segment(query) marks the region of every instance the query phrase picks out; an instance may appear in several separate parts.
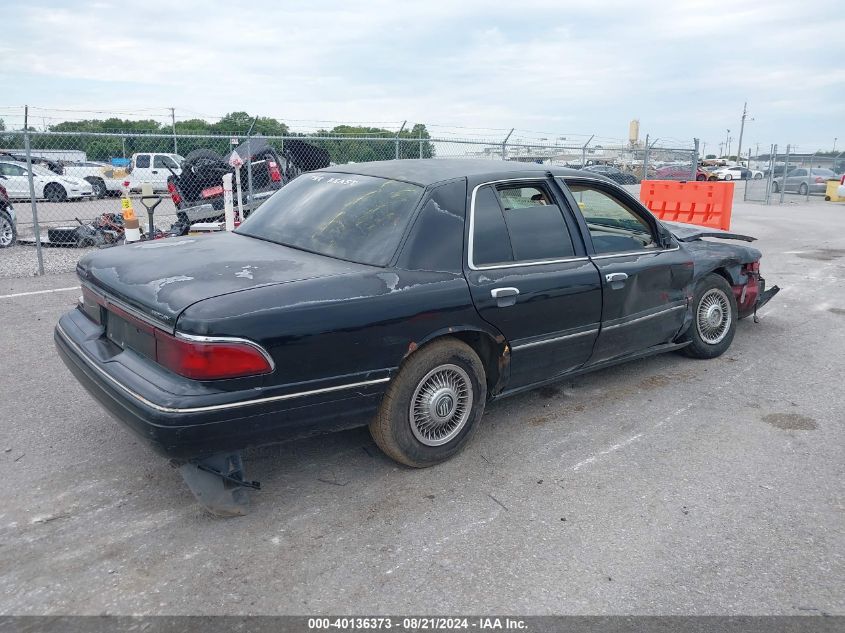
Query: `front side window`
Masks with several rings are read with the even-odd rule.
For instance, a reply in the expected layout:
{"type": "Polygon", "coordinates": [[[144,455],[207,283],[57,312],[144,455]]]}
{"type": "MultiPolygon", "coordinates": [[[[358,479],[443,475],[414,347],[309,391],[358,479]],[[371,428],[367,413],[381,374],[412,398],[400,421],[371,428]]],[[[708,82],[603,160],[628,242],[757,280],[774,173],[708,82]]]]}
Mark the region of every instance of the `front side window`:
{"type": "Polygon", "coordinates": [[[570,185],[569,188],[573,195],[587,224],[596,253],[603,254],[632,251],[658,247],[649,225],[638,215],[611,196],[600,190],[587,185],[570,185]]]}
{"type": "Polygon", "coordinates": [[[486,186],[478,190],[475,198],[473,240],[473,264],[477,266],[550,260],[572,257],[574,253],[573,243],[561,211],[544,185],[515,185],[486,186]]]}
{"type": "Polygon", "coordinates": [[[136,167],[141,168],[150,168],[150,155],[138,155],[136,158],[136,167]]]}
{"type": "Polygon", "coordinates": [[[321,172],[301,175],[285,186],[260,206],[238,229],[238,233],[296,248],[354,262],[380,266],[386,265],[394,254],[423,191],[422,187],[404,182],[360,175],[321,172]]]}

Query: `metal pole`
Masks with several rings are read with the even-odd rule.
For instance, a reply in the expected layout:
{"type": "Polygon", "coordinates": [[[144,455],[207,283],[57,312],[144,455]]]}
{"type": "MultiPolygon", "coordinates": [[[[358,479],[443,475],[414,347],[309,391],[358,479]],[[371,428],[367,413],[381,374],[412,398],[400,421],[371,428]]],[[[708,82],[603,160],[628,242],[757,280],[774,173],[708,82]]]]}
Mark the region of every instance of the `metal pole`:
{"type": "MultiPolygon", "coordinates": [[[[744,129],[744,125],[746,120],[747,112],[747,102],[745,102],[741,119],[741,126],[740,133],[738,141],[737,150],[737,158],[738,164],[741,160],[741,147],[744,129]]],[[[750,162],[748,166],[750,170],[750,162]]]]}
{"type": "MultiPolygon", "coordinates": [[[[247,153],[248,155],[246,159],[248,188],[248,193],[247,202],[249,206],[252,203],[253,197],[253,186],[252,163],[251,134],[257,121],[258,116],[256,116],[247,132],[247,153]]],[[[239,218],[239,222],[243,222],[245,218],[241,214],[239,218]]],[[[251,207],[248,207],[248,211],[252,211],[251,207]]]]}
{"type": "Polygon", "coordinates": [[[727,160],[729,157],[729,141],[730,129],[726,129],[726,138],[724,146],[725,149],[723,155],[727,160]]]}
{"type": "Polygon", "coordinates": [[[582,147],[582,153],[581,167],[582,169],[585,165],[586,161],[586,149],[594,137],[594,133],[582,147]]]}
{"type": "Polygon", "coordinates": [[[510,132],[509,132],[505,138],[502,143],[502,161],[507,160],[506,147],[507,143],[515,128],[511,128],[510,132]]]}
{"type": "Polygon", "coordinates": [[[767,205],[770,204],[772,185],[776,160],[777,145],[773,144],[770,148],[769,171],[766,188],[766,196],[765,200],[767,205]]]}
{"type": "MultiPolygon", "coordinates": [[[[748,190],[749,185],[753,179],[753,175],[749,175],[751,176],[746,180],[744,192],[744,196],[743,200],[745,201],[747,200],[748,190]]],[[[749,154],[748,159],[747,167],[750,171],[750,164],[752,153],[751,148],[749,148],[748,153],[749,154]]]]}
{"type": "Polygon", "coordinates": [[[694,150],[692,163],[691,170],[691,175],[690,179],[693,181],[697,181],[697,173],[699,158],[699,139],[694,137],[694,150]]]}
{"type": "Polygon", "coordinates": [[[400,157],[399,142],[399,136],[404,129],[407,122],[407,120],[405,120],[399,130],[396,134],[395,139],[395,158],[397,161],[400,157]]]}
{"type": "Polygon", "coordinates": [[[786,176],[788,172],[789,158],[791,146],[788,144],[786,149],[785,162],[783,171],[782,182],[780,188],[780,201],[781,205],[784,201],[784,197],[786,185],[786,176]]]}
{"type": "Polygon", "coordinates": [[[42,247],[35,192],[32,168],[31,149],[28,125],[28,106],[25,106],[24,135],[26,159],[27,164],[29,189],[33,222],[35,237],[38,268],[38,275],[44,276],[44,271],[42,247]]]}
{"type": "Polygon", "coordinates": [[[419,158],[422,159],[423,157],[423,145],[422,134],[422,130],[420,127],[419,134],[419,158]]]}
{"type": "Polygon", "coordinates": [[[176,131],[175,124],[175,108],[171,107],[170,109],[171,113],[172,126],[173,138],[174,154],[178,154],[178,148],[176,131]]]}
{"type": "Polygon", "coordinates": [[[642,176],[641,180],[646,180],[648,177],[648,169],[649,147],[649,136],[647,133],[645,141],[645,145],[643,159],[642,176]]]}

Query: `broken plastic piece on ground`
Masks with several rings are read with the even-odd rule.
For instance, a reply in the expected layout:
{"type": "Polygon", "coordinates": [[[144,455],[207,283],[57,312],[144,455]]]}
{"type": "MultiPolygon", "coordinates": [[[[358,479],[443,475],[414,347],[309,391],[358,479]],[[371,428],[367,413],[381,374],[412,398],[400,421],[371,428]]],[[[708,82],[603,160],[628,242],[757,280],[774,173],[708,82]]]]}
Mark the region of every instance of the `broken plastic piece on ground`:
{"type": "Polygon", "coordinates": [[[753,317],[753,323],[760,323],[757,314],[757,310],[765,305],[781,290],[776,284],[769,289],[765,291],[759,296],[758,300],[755,305],[753,317]]]}
{"type": "Polygon", "coordinates": [[[180,470],[184,480],[197,500],[207,511],[216,516],[223,517],[243,516],[249,513],[249,503],[248,488],[260,489],[260,483],[255,481],[245,481],[243,477],[244,471],[242,458],[239,451],[229,453],[221,453],[182,464],[180,470]]]}

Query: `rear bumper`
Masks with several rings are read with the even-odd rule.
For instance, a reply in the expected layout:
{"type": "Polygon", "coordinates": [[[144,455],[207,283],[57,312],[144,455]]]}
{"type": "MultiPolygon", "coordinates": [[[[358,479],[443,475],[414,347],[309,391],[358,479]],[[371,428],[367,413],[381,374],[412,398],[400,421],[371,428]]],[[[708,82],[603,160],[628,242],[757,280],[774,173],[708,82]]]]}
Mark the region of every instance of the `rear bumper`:
{"type": "Polygon", "coordinates": [[[279,394],[280,387],[272,387],[231,392],[203,388],[192,389],[193,382],[185,379],[182,390],[173,387],[175,375],[171,374],[168,389],[151,384],[147,377],[132,373],[131,367],[147,361],[129,351],[122,352],[103,363],[103,353],[110,344],[101,337],[102,330],[79,311],[73,310],[62,317],[54,332],[54,340],[61,359],[81,384],[113,417],[151,445],[155,451],[170,458],[191,459],[223,451],[232,451],[367,424],[378,407],[388,379],[383,371],[381,377],[371,376],[364,380],[342,382],[335,386],[310,389],[302,385],[279,394]]]}

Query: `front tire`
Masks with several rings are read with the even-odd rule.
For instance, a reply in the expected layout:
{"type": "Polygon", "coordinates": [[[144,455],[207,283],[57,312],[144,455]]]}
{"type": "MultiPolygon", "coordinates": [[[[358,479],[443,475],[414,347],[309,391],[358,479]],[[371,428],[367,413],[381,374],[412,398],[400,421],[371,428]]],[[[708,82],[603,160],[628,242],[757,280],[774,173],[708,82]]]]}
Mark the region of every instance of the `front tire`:
{"type": "Polygon", "coordinates": [[[730,181],[733,179],[732,174],[727,174],[724,176],[724,180],[726,181],[730,181]]]}
{"type": "Polygon", "coordinates": [[[718,357],[730,347],[734,336],[738,319],[738,309],[732,288],[724,278],[714,272],[698,282],[693,300],[693,321],[681,340],[691,343],[681,351],[686,355],[693,358],[706,359],[718,357]]]}
{"type": "Polygon", "coordinates": [[[66,190],[62,185],[55,183],[50,183],[45,188],[44,195],[47,200],[54,203],[66,201],[68,199],[66,190]]]}
{"type": "Polygon", "coordinates": [[[772,185],[772,192],[775,193],[779,193],[779,185],[775,180],[772,185]]]}
{"type": "Polygon", "coordinates": [[[374,441],[389,457],[402,464],[417,468],[433,466],[454,456],[466,446],[476,431],[483,413],[487,397],[486,376],[483,364],[472,348],[457,339],[443,338],[424,346],[407,359],[389,386],[376,416],[369,426],[374,441]]]}
{"type": "Polygon", "coordinates": [[[12,246],[16,243],[17,237],[16,227],[10,216],[4,211],[0,211],[0,248],[6,248],[12,246]]]}
{"type": "Polygon", "coordinates": [[[799,195],[806,196],[808,193],[808,185],[805,183],[801,183],[798,190],[799,195]]]}

